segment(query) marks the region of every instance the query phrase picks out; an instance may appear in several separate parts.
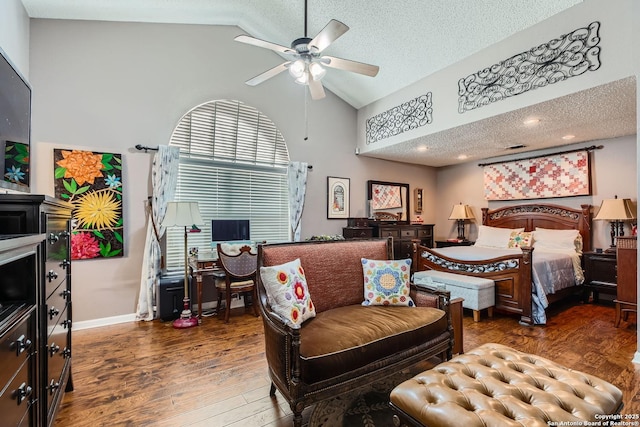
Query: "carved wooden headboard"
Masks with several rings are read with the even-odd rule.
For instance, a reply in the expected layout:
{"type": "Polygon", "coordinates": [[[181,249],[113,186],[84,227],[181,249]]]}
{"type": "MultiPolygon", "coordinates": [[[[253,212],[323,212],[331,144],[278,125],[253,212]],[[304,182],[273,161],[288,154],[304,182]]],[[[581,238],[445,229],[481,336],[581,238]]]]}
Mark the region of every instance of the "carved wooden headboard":
{"type": "Polygon", "coordinates": [[[482,221],[483,225],[506,228],[519,228],[524,227],[526,231],[532,231],[537,227],[549,229],[575,229],[579,231],[583,240],[583,251],[591,251],[591,229],[592,217],[590,205],[581,205],[581,209],[574,209],[556,205],[544,204],[528,204],[524,205],[517,205],[490,210],[482,207],[482,221]]]}

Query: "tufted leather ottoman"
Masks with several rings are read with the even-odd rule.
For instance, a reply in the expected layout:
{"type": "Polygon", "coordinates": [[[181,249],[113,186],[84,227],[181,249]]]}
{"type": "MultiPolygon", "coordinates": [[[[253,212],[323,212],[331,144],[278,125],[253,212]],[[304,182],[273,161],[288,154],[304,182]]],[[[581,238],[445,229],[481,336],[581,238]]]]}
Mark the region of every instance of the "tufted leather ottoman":
{"type": "Polygon", "coordinates": [[[394,423],[397,427],[402,423],[414,426],[488,427],[501,426],[546,426],[561,421],[573,422],[598,421],[597,415],[617,414],[622,406],[622,392],[615,386],[594,376],[566,368],[550,360],[515,350],[501,344],[484,344],[476,349],[445,362],[402,383],[393,389],[390,397],[391,405],[395,412],[394,423]]]}

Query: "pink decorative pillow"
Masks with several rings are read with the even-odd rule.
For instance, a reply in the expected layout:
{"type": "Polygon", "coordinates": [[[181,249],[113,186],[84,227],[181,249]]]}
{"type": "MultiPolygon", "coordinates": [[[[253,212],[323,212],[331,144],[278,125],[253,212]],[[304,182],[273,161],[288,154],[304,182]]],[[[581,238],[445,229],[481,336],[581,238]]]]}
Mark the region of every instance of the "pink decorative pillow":
{"type": "Polygon", "coordinates": [[[283,318],[290,327],[298,329],[304,321],[316,315],[315,308],[310,296],[304,272],[299,259],[295,260],[281,265],[260,268],[260,275],[268,297],[269,302],[273,310],[283,318]]]}
{"type": "Polygon", "coordinates": [[[530,247],[533,242],[533,235],[531,232],[517,231],[512,231],[510,235],[508,246],[510,248],[519,248],[525,246],[530,247]]]}
{"type": "Polygon", "coordinates": [[[363,268],[364,280],[364,302],[361,304],[366,306],[373,305],[416,306],[410,296],[410,273],[411,259],[393,260],[370,260],[363,258],[361,260],[363,268]]]}

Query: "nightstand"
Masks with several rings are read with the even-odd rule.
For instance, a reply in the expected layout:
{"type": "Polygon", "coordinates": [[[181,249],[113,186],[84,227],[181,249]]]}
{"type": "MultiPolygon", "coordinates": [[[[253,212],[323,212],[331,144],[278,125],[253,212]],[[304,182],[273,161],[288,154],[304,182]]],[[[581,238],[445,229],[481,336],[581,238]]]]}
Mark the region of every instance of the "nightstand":
{"type": "Polygon", "coordinates": [[[616,295],[617,289],[617,261],[615,252],[604,252],[600,253],[594,252],[584,252],[583,257],[585,276],[585,285],[584,299],[587,303],[591,292],[593,292],[593,301],[598,302],[600,292],[608,294],[616,295]]]}
{"type": "Polygon", "coordinates": [[[440,240],[442,241],[436,241],[436,248],[441,248],[455,246],[471,246],[476,242],[472,241],[467,241],[455,242],[444,240],[445,241],[440,240]]]}

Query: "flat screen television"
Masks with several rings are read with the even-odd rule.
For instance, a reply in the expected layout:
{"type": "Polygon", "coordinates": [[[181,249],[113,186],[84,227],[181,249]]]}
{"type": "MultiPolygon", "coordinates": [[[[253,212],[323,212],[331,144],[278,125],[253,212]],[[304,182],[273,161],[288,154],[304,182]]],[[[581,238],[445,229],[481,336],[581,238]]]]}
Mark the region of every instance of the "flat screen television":
{"type": "Polygon", "coordinates": [[[31,132],[31,89],[30,85],[8,58],[5,52],[0,48],[0,167],[2,167],[2,176],[0,180],[0,187],[25,192],[30,192],[30,160],[29,156],[31,132]]]}
{"type": "Polygon", "coordinates": [[[245,241],[250,240],[250,223],[248,219],[236,220],[228,220],[214,219],[212,222],[211,232],[212,230],[212,242],[237,241],[245,241]]]}

